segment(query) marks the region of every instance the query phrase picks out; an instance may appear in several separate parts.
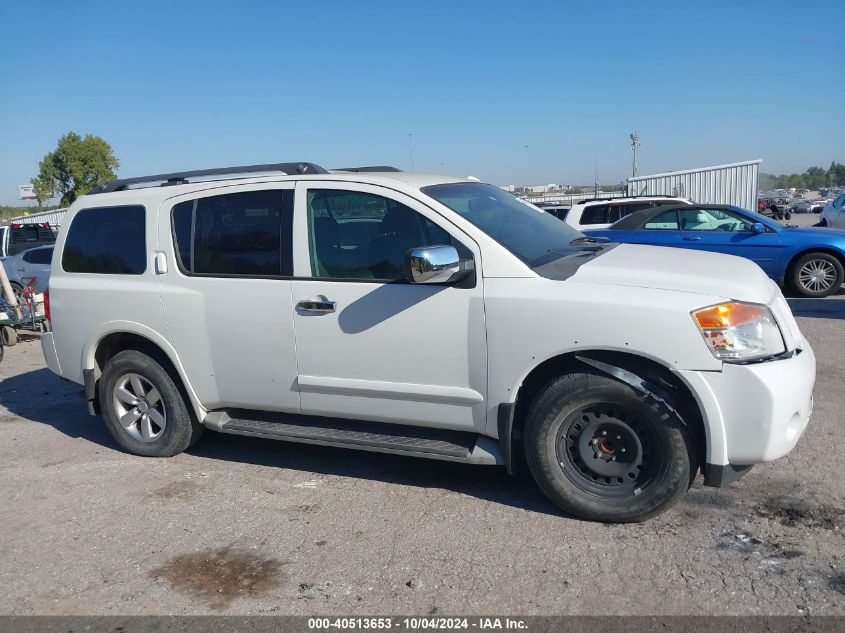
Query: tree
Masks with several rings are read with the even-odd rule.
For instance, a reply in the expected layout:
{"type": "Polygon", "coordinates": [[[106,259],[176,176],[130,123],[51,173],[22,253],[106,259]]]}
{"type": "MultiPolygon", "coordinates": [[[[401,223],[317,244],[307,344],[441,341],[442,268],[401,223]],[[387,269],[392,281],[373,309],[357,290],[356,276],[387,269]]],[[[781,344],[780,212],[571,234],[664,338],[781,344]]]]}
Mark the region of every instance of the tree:
{"type": "Polygon", "coordinates": [[[44,177],[40,175],[38,177],[34,178],[30,181],[33,187],[33,192],[37,201],[39,212],[44,210],[44,203],[55,195],[55,190],[54,179],[44,177]]]}
{"type": "Polygon", "coordinates": [[[830,185],[837,186],[845,185],[845,165],[839,163],[835,161],[833,161],[828,171],[828,180],[830,185]]]}
{"type": "Polygon", "coordinates": [[[116,178],[115,170],[119,167],[119,162],[113,153],[111,146],[100,137],[88,134],[82,137],[72,131],[59,139],[56,150],[45,155],[39,165],[39,174],[33,181],[33,186],[37,180],[42,190],[61,194],[61,204],[66,206],[72,204],[80,195],[84,195],[94,187],[116,178]]]}

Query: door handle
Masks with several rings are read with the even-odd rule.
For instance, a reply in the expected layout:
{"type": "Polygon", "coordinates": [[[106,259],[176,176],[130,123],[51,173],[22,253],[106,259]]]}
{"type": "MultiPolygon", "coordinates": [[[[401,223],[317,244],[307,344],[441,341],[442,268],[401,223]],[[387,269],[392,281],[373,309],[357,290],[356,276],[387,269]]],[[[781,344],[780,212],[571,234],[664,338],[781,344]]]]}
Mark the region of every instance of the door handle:
{"type": "Polygon", "coordinates": [[[700,241],[702,237],[694,236],[686,236],[682,238],[682,240],[687,241],[700,241]]]}
{"type": "Polygon", "coordinates": [[[336,309],[336,302],[332,301],[318,300],[301,300],[296,304],[296,308],[299,310],[315,313],[333,313],[336,309]]]}

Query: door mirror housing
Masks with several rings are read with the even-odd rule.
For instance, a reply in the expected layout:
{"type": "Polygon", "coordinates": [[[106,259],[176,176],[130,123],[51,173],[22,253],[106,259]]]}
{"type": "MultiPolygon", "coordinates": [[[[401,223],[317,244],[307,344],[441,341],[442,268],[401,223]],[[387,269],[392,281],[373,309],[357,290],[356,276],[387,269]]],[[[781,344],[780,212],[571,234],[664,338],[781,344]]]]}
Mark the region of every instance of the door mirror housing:
{"type": "Polygon", "coordinates": [[[407,281],[417,284],[452,284],[464,279],[472,270],[471,262],[461,261],[457,250],[454,246],[438,245],[440,246],[416,247],[408,250],[405,257],[405,275],[407,281]]]}
{"type": "Polygon", "coordinates": [[[751,227],[751,231],[756,234],[764,233],[767,232],[767,228],[764,224],[757,222],[758,223],[754,223],[751,227]]]}

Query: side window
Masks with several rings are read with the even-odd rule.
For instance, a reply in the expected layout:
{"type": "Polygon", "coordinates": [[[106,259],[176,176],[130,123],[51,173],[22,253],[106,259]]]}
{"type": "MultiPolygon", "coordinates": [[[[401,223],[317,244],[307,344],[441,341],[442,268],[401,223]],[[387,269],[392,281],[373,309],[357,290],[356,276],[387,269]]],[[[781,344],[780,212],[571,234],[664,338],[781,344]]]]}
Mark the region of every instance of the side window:
{"type": "Polygon", "coordinates": [[[43,248],[39,249],[33,250],[25,254],[23,258],[30,263],[37,264],[50,264],[51,262],[53,250],[52,248],[43,248]]]}
{"type": "Polygon", "coordinates": [[[738,215],[722,209],[691,208],[678,210],[681,229],[687,231],[714,231],[737,232],[750,232],[753,223],[749,220],[738,215]]]}
{"type": "Polygon", "coordinates": [[[643,229],[650,230],[679,230],[677,210],[672,209],[659,214],[643,225],[643,229]]]}
{"type": "Polygon", "coordinates": [[[181,270],[189,275],[212,276],[241,276],[264,277],[290,276],[292,272],[292,238],[291,227],[293,192],[289,190],[265,190],[212,196],[179,203],[173,207],[172,216],[174,243],[181,270]]]}
{"type": "Polygon", "coordinates": [[[835,199],[833,203],[833,207],[839,209],[843,208],[844,205],[845,207],[845,194],[842,194],[844,195],[840,195],[837,199],[835,199]]]}
{"type": "Polygon", "coordinates": [[[614,205],[610,205],[609,210],[610,208],[610,222],[615,222],[620,219],[637,211],[655,206],[651,203],[645,202],[640,202],[638,203],[622,203],[614,205]]]}
{"type": "Polygon", "coordinates": [[[324,278],[392,281],[404,279],[404,260],[406,251],[414,247],[452,244],[449,233],[415,211],[397,201],[373,194],[352,191],[313,189],[307,193],[310,262],[313,277],[324,278]]]}
{"type": "Polygon", "coordinates": [[[21,258],[24,262],[31,263],[31,259],[32,253],[31,251],[25,251],[21,256],[21,258]]]}
{"type": "Polygon", "coordinates": [[[580,221],[580,225],[586,225],[605,224],[609,223],[608,214],[609,210],[607,205],[591,205],[593,206],[588,206],[583,209],[580,221]]]}
{"type": "Polygon", "coordinates": [[[145,273],[147,260],[145,216],[145,208],[141,206],[120,206],[116,207],[89,208],[79,211],[73,219],[69,228],[62,256],[62,267],[66,272],[77,273],[120,274],[139,275],[145,273]]]}

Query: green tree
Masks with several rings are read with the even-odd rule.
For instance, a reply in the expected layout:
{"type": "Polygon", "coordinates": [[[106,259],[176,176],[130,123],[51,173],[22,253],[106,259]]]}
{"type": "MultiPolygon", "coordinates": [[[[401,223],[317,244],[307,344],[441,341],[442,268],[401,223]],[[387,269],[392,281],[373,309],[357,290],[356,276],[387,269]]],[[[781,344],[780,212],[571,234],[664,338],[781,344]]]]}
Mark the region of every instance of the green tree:
{"type": "Polygon", "coordinates": [[[111,146],[102,138],[88,134],[82,137],[72,131],[59,139],[56,150],[47,154],[39,164],[39,173],[33,182],[38,181],[45,191],[49,189],[53,192],[61,194],[61,204],[66,206],[73,203],[79,195],[84,195],[94,187],[116,178],[115,170],[119,167],[119,162],[113,153],[111,146]]]}
{"type": "Polygon", "coordinates": [[[55,195],[55,181],[51,178],[46,178],[40,175],[38,177],[34,178],[30,181],[33,186],[33,192],[37,201],[39,212],[44,210],[44,203],[55,195]]]}
{"type": "Polygon", "coordinates": [[[837,186],[845,185],[845,165],[839,163],[835,161],[833,161],[828,171],[828,182],[830,185],[837,186]]]}
{"type": "Polygon", "coordinates": [[[828,172],[822,168],[813,166],[807,169],[804,175],[804,186],[809,189],[813,190],[817,190],[828,185],[828,172]]]}

